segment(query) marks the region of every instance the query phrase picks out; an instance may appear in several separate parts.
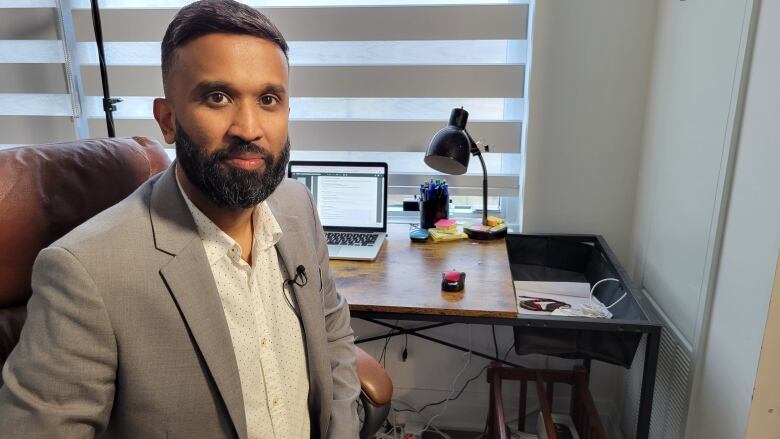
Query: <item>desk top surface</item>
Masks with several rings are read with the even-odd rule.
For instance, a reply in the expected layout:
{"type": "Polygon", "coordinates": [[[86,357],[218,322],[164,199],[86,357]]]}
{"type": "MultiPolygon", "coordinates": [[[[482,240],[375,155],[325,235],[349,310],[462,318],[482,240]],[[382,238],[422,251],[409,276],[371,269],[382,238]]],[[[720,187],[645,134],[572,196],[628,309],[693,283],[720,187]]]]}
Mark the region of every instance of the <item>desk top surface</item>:
{"type": "Polygon", "coordinates": [[[517,311],[505,240],[487,241],[464,240],[434,243],[430,240],[424,243],[413,243],[408,236],[409,228],[408,224],[391,224],[388,228],[388,237],[376,261],[353,261],[331,260],[330,264],[339,292],[347,299],[351,310],[390,313],[404,313],[503,318],[516,318],[517,311]],[[441,291],[442,272],[453,269],[466,273],[464,290],[454,293],[441,291]]]}

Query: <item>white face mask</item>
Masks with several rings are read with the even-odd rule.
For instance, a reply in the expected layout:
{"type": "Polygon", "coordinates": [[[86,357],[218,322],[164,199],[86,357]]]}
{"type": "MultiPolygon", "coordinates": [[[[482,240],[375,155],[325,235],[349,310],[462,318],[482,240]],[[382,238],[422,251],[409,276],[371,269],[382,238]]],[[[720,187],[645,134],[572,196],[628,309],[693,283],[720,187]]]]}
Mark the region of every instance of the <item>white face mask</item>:
{"type": "Polygon", "coordinates": [[[569,308],[561,308],[555,309],[552,313],[552,315],[600,318],[612,318],[613,314],[608,310],[621,301],[626,296],[627,292],[623,294],[620,298],[610,305],[606,306],[594,297],[593,293],[598,285],[606,281],[610,281],[621,282],[617,279],[613,278],[605,278],[595,283],[591,289],[590,292],[589,304],[575,305],[569,308]]]}
{"type": "Polygon", "coordinates": [[[597,299],[593,298],[593,304],[575,305],[570,308],[558,308],[551,313],[552,315],[582,317],[601,318],[608,319],[612,317],[612,313],[597,299]]]}

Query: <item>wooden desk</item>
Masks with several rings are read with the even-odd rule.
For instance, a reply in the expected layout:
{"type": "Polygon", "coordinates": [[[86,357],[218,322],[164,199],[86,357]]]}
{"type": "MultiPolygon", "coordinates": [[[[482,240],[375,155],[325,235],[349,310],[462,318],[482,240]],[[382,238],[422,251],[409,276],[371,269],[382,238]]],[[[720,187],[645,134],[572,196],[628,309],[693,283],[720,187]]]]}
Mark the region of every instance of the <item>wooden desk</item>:
{"type": "Polygon", "coordinates": [[[376,261],[348,261],[332,260],[330,264],[334,275],[338,290],[348,301],[351,310],[359,312],[412,314],[419,315],[440,315],[466,317],[517,318],[517,311],[505,240],[487,241],[464,240],[434,243],[430,240],[424,243],[415,243],[408,238],[409,226],[405,224],[390,224],[388,232],[388,238],[376,261]],[[454,293],[441,291],[442,272],[453,269],[466,272],[464,291],[454,293]]]}
{"type": "MultiPolygon", "coordinates": [[[[641,306],[645,299],[601,237],[569,235],[571,239],[582,238],[602,248],[608,260],[613,261],[619,277],[627,280],[626,288],[637,305],[644,309],[644,320],[605,320],[580,317],[566,317],[554,318],[524,314],[518,315],[505,239],[490,241],[463,240],[439,243],[412,243],[408,237],[409,225],[391,225],[388,230],[389,238],[376,261],[368,262],[331,260],[330,264],[338,290],[347,299],[353,316],[391,329],[390,333],[355,341],[359,343],[401,335],[412,335],[456,349],[467,351],[464,347],[421,333],[421,331],[454,323],[503,325],[533,329],[538,327],[558,335],[560,330],[576,330],[575,339],[581,334],[611,332],[637,332],[645,335],[644,359],[636,434],[637,439],[648,439],[661,333],[660,321],[649,306],[641,306]],[[466,272],[465,290],[458,293],[441,292],[441,272],[451,269],[466,272]],[[408,328],[384,322],[388,319],[393,320],[438,322],[433,324],[408,328]]],[[[470,351],[473,355],[515,366],[515,364],[478,351],[470,351]]]]}

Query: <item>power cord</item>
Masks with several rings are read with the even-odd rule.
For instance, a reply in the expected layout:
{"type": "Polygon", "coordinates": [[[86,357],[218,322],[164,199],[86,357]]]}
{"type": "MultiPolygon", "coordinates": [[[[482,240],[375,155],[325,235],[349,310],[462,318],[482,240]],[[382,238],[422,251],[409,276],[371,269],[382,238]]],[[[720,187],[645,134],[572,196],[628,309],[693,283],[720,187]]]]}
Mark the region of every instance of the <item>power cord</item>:
{"type": "MultiPolygon", "coordinates": [[[[468,356],[466,362],[455,377],[453,381],[450,394],[445,399],[423,405],[419,410],[412,405],[400,399],[394,399],[393,402],[398,402],[409,408],[392,408],[394,422],[387,421],[391,428],[390,432],[381,432],[376,434],[376,439],[398,439],[397,433],[403,434],[403,428],[397,425],[396,418],[397,413],[404,412],[409,412],[414,413],[423,418],[426,422],[423,432],[430,431],[434,432],[444,438],[449,439],[448,435],[440,431],[436,426],[432,425],[433,420],[440,416],[446,411],[448,402],[457,400],[464,392],[468,385],[481,376],[489,366],[489,364],[482,367],[478,373],[466,380],[455,395],[455,385],[460,377],[470,364],[472,356],[471,341],[471,325],[469,325],[469,350],[464,354],[468,356]],[[425,409],[442,404],[446,404],[441,412],[429,418],[422,414],[425,409]]],[[[515,345],[514,341],[506,350],[501,358],[498,355],[497,339],[495,331],[495,326],[491,324],[496,357],[506,361],[511,351],[515,345]]],[[[387,348],[388,338],[385,343],[380,357],[380,361],[384,361],[387,348]]],[[[479,437],[483,437],[487,429],[487,421],[483,432],[479,437]]],[[[539,409],[536,409],[525,415],[529,416],[539,409]]],[[[395,326],[399,323],[397,320],[395,326]]],[[[507,422],[513,422],[512,419],[507,422]]],[[[393,331],[391,330],[388,335],[393,331]]]]}
{"type": "Polygon", "coordinates": [[[555,309],[551,315],[566,316],[574,316],[596,318],[611,318],[612,314],[609,310],[625,298],[628,293],[627,289],[621,297],[608,306],[606,306],[597,299],[594,300],[594,292],[598,285],[604,282],[611,281],[620,283],[620,280],[615,278],[604,278],[595,283],[590,290],[588,304],[576,305],[572,307],[563,307],[555,309]]]}
{"type": "MultiPolygon", "coordinates": [[[[472,382],[480,377],[490,365],[485,365],[478,373],[467,380],[459,390],[457,394],[449,400],[455,400],[459,398],[465,390],[468,385],[472,382]]],[[[441,400],[424,405],[419,409],[399,409],[396,411],[403,412],[421,412],[427,408],[443,404],[448,401],[448,398],[446,398],[441,400]]],[[[508,358],[510,351],[514,348],[515,344],[514,341],[504,353],[503,357],[501,357],[504,361],[508,358]]]]}
{"type": "Polygon", "coordinates": [[[478,373],[467,380],[463,385],[455,396],[450,398],[450,397],[434,402],[423,405],[420,409],[397,409],[397,411],[402,412],[421,412],[426,409],[435,406],[443,404],[448,401],[456,400],[461,396],[465,389],[470,383],[479,378],[489,365],[485,365],[478,373]]]}
{"type": "MultiPolygon", "coordinates": [[[[591,306],[595,306],[593,302],[594,292],[597,286],[603,282],[608,281],[614,281],[620,283],[620,280],[615,278],[604,278],[594,284],[590,291],[589,299],[591,306]]],[[[609,306],[605,306],[606,309],[609,309],[613,307],[626,297],[628,291],[625,291],[623,295],[609,306]]]]}
{"type": "MultiPolygon", "coordinates": [[[[393,421],[388,423],[391,427],[390,431],[377,433],[375,437],[378,439],[396,439],[403,438],[398,434],[403,435],[404,431],[403,426],[397,424],[397,413],[401,411],[407,411],[412,412],[419,416],[424,421],[427,423],[431,420],[418,411],[409,403],[400,399],[393,399],[392,404],[401,404],[411,409],[399,409],[393,408],[393,421]]],[[[450,436],[443,432],[435,426],[431,425],[429,430],[423,430],[433,432],[445,439],[451,439],[450,436]]]]}
{"type": "MultiPolygon", "coordinates": [[[[471,349],[467,354],[467,359],[463,366],[453,380],[450,393],[445,400],[444,407],[441,412],[440,412],[431,418],[430,419],[423,429],[423,432],[427,431],[430,426],[435,419],[443,414],[447,410],[450,399],[455,391],[455,385],[458,379],[470,364],[472,356],[471,349]]],[[[459,394],[466,388],[465,385],[459,394]]]]}
{"type": "Polygon", "coordinates": [[[496,333],[495,325],[491,325],[493,342],[494,346],[495,356],[496,358],[500,358],[499,355],[496,333]]]}
{"type": "MultiPolygon", "coordinates": [[[[392,337],[390,337],[394,330],[394,328],[391,328],[387,333],[385,338],[385,342],[382,349],[378,362],[382,363],[383,367],[383,369],[386,365],[386,353],[390,339],[392,337]]],[[[398,325],[399,320],[396,320],[394,325],[392,326],[397,327],[398,325]]]]}

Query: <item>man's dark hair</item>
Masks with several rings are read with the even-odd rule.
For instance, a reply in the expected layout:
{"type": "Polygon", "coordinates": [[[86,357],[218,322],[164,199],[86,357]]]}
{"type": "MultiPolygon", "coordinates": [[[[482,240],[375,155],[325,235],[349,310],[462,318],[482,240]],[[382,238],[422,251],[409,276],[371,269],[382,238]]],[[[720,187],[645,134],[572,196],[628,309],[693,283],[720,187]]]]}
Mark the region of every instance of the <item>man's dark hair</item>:
{"type": "Polygon", "coordinates": [[[184,7],[177,14],[168,26],[161,45],[162,72],[164,89],[167,93],[167,78],[174,60],[175,50],[192,40],[202,36],[214,33],[223,33],[255,36],[275,43],[283,52],[289,63],[288,52],[289,48],[282,34],[272,22],[262,13],[251,7],[232,0],[201,0],[184,7]]]}

